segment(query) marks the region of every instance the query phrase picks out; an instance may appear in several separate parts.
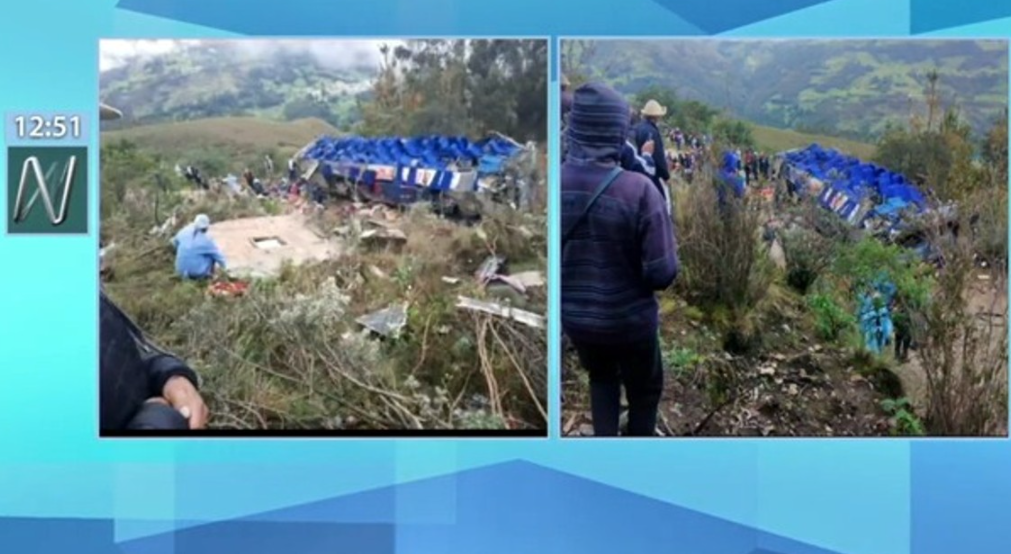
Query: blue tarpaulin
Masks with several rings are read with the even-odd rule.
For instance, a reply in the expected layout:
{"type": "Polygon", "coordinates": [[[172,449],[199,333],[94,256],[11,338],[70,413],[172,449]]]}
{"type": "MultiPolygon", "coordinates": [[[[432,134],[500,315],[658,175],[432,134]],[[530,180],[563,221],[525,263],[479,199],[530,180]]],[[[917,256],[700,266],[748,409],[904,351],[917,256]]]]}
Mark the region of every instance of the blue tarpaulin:
{"type": "Polygon", "coordinates": [[[507,161],[525,151],[524,147],[504,136],[495,134],[478,141],[472,141],[464,137],[432,135],[409,138],[396,137],[366,138],[355,136],[337,138],[328,136],[321,137],[307,147],[301,154],[302,158],[319,162],[324,176],[328,180],[338,177],[353,182],[358,192],[372,199],[380,199],[397,205],[412,203],[426,196],[435,198],[452,191],[477,191],[480,187],[479,179],[489,176],[503,174],[507,161]]]}
{"type": "MultiPolygon", "coordinates": [[[[833,149],[824,148],[814,143],[807,148],[782,154],[788,169],[810,176],[822,182],[824,187],[818,198],[821,205],[855,224],[869,217],[884,218],[896,222],[903,211],[910,209],[919,213],[927,208],[926,199],[920,190],[900,175],[875,164],[866,162],[833,149]],[[860,207],[867,200],[872,201],[872,208],[865,214],[860,214],[860,207]]],[[[804,193],[803,179],[798,179],[798,184],[804,193]]]]}
{"type": "Polygon", "coordinates": [[[446,172],[452,165],[463,161],[476,168],[479,174],[494,174],[500,172],[506,160],[523,149],[514,142],[499,136],[493,136],[477,141],[472,141],[464,137],[457,137],[433,135],[410,138],[393,137],[377,138],[349,137],[321,137],[303,154],[306,158],[323,162],[336,162],[350,164],[421,168],[446,172]]]}

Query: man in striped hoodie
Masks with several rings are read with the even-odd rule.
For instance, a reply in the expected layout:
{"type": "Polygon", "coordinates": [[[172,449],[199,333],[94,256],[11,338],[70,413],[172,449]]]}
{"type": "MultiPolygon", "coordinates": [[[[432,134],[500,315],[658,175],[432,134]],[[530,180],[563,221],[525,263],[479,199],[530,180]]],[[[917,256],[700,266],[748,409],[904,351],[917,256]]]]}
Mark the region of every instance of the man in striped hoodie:
{"type": "Polygon", "coordinates": [[[590,377],[592,414],[595,436],[617,436],[623,385],[629,408],[628,435],[645,436],[655,435],[658,408],[664,385],[659,336],[659,310],[655,292],[669,288],[678,273],[677,247],[672,222],[663,196],[646,174],[621,169],[621,160],[630,124],[628,104],[618,93],[602,84],[588,84],[576,89],[567,131],[567,154],[561,169],[562,255],[562,326],[590,377]]]}

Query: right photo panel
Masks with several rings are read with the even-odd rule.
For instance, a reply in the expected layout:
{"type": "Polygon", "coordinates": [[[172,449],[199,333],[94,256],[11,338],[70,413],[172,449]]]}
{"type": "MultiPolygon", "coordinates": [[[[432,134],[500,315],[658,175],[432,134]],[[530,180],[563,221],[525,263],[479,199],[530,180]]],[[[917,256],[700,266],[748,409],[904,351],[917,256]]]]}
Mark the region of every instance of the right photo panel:
{"type": "Polygon", "coordinates": [[[560,273],[561,277],[561,430],[564,437],[902,437],[919,436],[1006,437],[1008,433],[1008,201],[1008,42],[995,40],[562,40],[561,45],[560,273]]]}

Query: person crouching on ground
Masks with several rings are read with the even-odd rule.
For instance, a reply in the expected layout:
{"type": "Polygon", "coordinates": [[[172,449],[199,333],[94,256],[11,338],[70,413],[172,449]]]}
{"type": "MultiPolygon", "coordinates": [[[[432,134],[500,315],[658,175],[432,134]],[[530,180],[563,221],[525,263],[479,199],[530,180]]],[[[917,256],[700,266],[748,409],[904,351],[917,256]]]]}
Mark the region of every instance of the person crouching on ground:
{"type": "Polygon", "coordinates": [[[576,90],[567,134],[568,152],[561,169],[562,221],[562,328],[577,351],[582,366],[589,372],[592,416],[595,436],[616,436],[619,432],[622,385],[629,405],[628,435],[648,436],[655,435],[659,403],[663,390],[663,371],[659,338],[659,310],[655,292],[670,287],[678,272],[677,245],[664,197],[647,175],[622,169],[620,161],[629,126],[629,106],[619,93],[601,84],[588,84],[576,90]]]}
{"type": "Polygon", "coordinates": [[[213,240],[207,234],[210,224],[210,219],[206,215],[202,214],[197,216],[193,223],[183,228],[173,239],[173,245],[176,249],[176,270],[179,276],[185,279],[203,280],[212,278],[216,268],[220,267],[223,271],[226,267],[226,260],[213,240]]]}

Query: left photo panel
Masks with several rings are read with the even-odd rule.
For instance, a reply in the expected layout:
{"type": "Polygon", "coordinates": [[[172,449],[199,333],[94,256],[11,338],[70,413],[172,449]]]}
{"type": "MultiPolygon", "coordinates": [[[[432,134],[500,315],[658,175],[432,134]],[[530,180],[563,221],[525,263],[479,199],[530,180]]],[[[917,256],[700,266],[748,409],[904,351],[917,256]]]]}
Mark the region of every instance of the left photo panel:
{"type": "Polygon", "coordinates": [[[100,42],[100,269],[99,426],[102,436],[547,436],[547,128],[549,40],[545,39],[361,40],[116,40],[100,42]]]}

